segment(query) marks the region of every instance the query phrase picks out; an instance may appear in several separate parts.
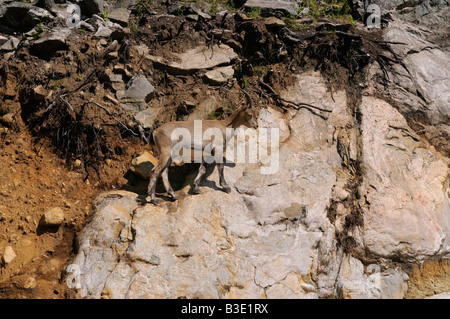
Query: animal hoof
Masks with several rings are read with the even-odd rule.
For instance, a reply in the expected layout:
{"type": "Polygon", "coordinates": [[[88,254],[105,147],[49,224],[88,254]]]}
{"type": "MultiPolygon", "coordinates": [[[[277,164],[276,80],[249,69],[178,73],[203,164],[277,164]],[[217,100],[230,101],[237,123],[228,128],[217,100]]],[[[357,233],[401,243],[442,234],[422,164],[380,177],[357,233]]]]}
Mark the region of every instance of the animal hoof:
{"type": "Polygon", "coordinates": [[[178,196],[177,196],[174,194],[170,194],[172,198],[173,202],[174,201],[178,200],[178,196]]]}
{"type": "Polygon", "coordinates": [[[223,186],[223,191],[227,193],[231,193],[231,188],[228,186],[223,186]]]}
{"type": "Polygon", "coordinates": [[[200,194],[200,189],[199,188],[195,188],[192,190],[192,194],[200,194]]]}
{"type": "Polygon", "coordinates": [[[153,198],[153,200],[152,198],[150,202],[155,205],[158,205],[158,200],[155,198],[153,198]]]}

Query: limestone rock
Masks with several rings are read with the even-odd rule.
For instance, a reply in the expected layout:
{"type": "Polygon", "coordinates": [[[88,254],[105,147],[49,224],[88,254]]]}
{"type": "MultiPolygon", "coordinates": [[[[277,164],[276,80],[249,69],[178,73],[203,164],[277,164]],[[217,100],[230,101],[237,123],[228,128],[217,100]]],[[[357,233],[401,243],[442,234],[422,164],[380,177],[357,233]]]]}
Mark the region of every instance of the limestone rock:
{"type": "MultiPolygon", "coordinates": [[[[271,135],[259,133],[257,159],[243,163],[235,157],[226,158],[234,162],[225,165],[225,177],[232,190],[229,194],[220,190],[217,170],[210,172],[200,184],[201,193],[195,196],[188,193],[196,171],[187,171],[184,186],[175,191],[180,198],[174,205],[161,198],[161,205],[141,204],[136,193],[117,191],[101,194],[94,203],[95,210],[90,222],[77,238],[78,254],[70,263],[80,267],[80,295],[85,298],[261,298],[403,298],[408,288],[408,275],[387,260],[419,262],[427,259],[450,254],[449,231],[448,169],[446,159],[436,153],[409,128],[403,116],[389,104],[369,95],[363,96],[360,107],[361,119],[358,123],[350,112],[345,91],[328,91],[326,80],[318,72],[308,71],[299,75],[280,95],[287,100],[317,105],[332,111],[326,120],[305,109],[289,110],[284,114],[273,108],[262,108],[258,120],[260,128],[279,128],[279,152],[263,154],[270,149],[266,143],[271,135]],[[363,223],[346,235],[354,239],[354,256],[346,255],[336,240],[354,201],[359,201],[363,223]],[[352,188],[348,186],[354,181],[350,173],[343,171],[344,162],[350,159],[361,163],[364,167],[361,183],[352,188]],[[262,169],[274,163],[275,173],[262,174],[262,169]],[[373,264],[362,263],[359,253],[371,259],[373,264]],[[335,202],[339,203],[335,217],[329,207],[335,202]]],[[[136,172],[144,165],[148,166],[139,173],[145,179],[157,159],[143,154],[131,164],[136,172]]],[[[236,144],[248,150],[250,137],[240,136],[236,144]]]]}
{"type": "Polygon", "coordinates": [[[6,42],[8,41],[8,38],[4,36],[0,35],[0,47],[6,42]]]}
{"type": "Polygon", "coordinates": [[[161,108],[149,107],[148,108],[135,114],[134,117],[137,122],[144,128],[150,128],[155,125],[154,124],[156,119],[157,119],[158,115],[161,110],[161,108]]]}
{"type": "Polygon", "coordinates": [[[53,16],[46,10],[42,8],[32,5],[34,4],[17,1],[12,1],[9,3],[1,4],[0,9],[0,32],[9,34],[13,34],[15,32],[26,32],[31,30],[35,25],[35,18],[39,19],[43,22],[48,22],[53,16]]]}
{"type": "Polygon", "coordinates": [[[364,211],[364,240],[367,250],[373,253],[387,258],[394,257],[405,260],[418,261],[437,254],[448,254],[450,250],[450,225],[449,220],[450,204],[442,185],[448,176],[447,164],[429,150],[423,147],[419,139],[412,130],[408,128],[406,121],[397,110],[385,102],[371,97],[363,97],[361,107],[363,118],[361,126],[362,132],[362,141],[365,146],[362,154],[366,172],[363,184],[361,189],[364,196],[370,204],[364,211]]]}
{"type": "Polygon", "coordinates": [[[14,117],[13,113],[7,113],[1,118],[1,122],[5,125],[9,127],[11,127],[13,125],[14,121],[14,117]]]}

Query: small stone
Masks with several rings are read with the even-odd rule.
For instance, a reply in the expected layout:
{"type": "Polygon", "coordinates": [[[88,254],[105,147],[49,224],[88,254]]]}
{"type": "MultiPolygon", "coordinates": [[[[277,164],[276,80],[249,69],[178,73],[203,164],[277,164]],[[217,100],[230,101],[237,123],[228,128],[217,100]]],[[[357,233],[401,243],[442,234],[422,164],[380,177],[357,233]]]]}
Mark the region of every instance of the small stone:
{"type": "Polygon", "coordinates": [[[106,38],[110,36],[113,31],[113,30],[108,27],[102,25],[101,24],[94,35],[94,37],[106,38]]]}
{"type": "Polygon", "coordinates": [[[23,288],[26,289],[34,289],[37,285],[35,278],[31,277],[29,277],[25,282],[23,288]]]}
{"type": "Polygon", "coordinates": [[[11,113],[9,113],[7,114],[2,117],[2,121],[5,125],[9,127],[13,124],[14,120],[13,114],[11,113]]]}
{"type": "Polygon", "coordinates": [[[6,52],[13,51],[16,49],[20,42],[20,40],[14,37],[12,37],[10,38],[0,46],[0,53],[1,51],[6,52]]]}
{"type": "Polygon", "coordinates": [[[44,214],[41,219],[40,224],[42,226],[56,227],[61,225],[64,221],[64,213],[62,209],[58,207],[54,207],[47,210],[44,214]]]}
{"type": "Polygon", "coordinates": [[[34,98],[39,101],[43,101],[45,98],[47,94],[47,92],[45,88],[41,85],[39,85],[35,87],[33,91],[34,95],[34,98]]]}
{"type": "Polygon", "coordinates": [[[10,264],[17,256],[12,247],[10,246],[6,246],[2,257],[2,263],[5,265],[10,264]]]}
{"type": "Polygon", "coordinates": [[[82,165],[82,161],[80,159],[76,159],[74,162],[73,167],[76,168],[80,168],[82,165]]]}
{"type": "Polygon", "coordinates": [[[281,20],[277,18],[273,17],[268,17],[264,22],[264,24],[268,27],[277,28],[281,28],[285,26],[285,23],[281,20]]]}
{"type": "Polygon", "coordinates": [[[131,171],[145,179],[147,179],[150,177],[150,173],[153,167],[157,164],[158,160],[150,153],[146,151],[145,150],[142,154],[132,160],[130,168],[131,171]]]}
{"type": "Polygon", "coordinates": [[[146,102],[148,102],[151,96],[154,91],[153,85],[149,82],[145,76],[136,76],[130,80],[127,84],[125,93],[122,97],[122,99],[139,100],[143,100],[146,102]]]}
{"type": "Polygon", "coordinates": [[[205,73],[205,77],[207,81],[211,84],[220,85],[226,83],[234,74],[234,70],[232,66],[225,66],[227,67],[223,67],[212,70],[205,73]]]}

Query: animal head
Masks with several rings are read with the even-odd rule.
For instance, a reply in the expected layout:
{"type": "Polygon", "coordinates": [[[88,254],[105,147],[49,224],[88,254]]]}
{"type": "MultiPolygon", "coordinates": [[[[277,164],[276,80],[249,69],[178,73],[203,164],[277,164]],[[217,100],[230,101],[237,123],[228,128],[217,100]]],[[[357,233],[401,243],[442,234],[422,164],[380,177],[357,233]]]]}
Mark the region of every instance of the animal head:
{"type": "Polygon", "coordinates": [[[258,115],[256,109],[252,108],[248,108],[244,110],[243,115],[243,125],[247,126],[247,127],[256,129],[258,126],[258,115]]]}
{"type": "Polygon", "coordinates": [[[235,112],[233,116],[232,125],[235,129],[243,125],[249,128],[253,128],[256,129],[258,124],[257,123],[258,113],[257,115],[256,109],[252,108],[242,107],[242,108],[235,112]]]}

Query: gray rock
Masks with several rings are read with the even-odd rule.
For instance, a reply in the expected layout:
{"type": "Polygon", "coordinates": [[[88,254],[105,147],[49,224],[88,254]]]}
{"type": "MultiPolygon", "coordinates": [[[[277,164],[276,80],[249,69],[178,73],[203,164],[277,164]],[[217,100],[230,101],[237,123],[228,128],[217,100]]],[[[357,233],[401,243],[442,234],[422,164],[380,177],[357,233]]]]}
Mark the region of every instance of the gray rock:
{"type": "Polygon", "coordinates": [[[69,36],[71,32],[71,29],[63,28],[54,28],[50,31],[45,33],[37,40],[31,43],[30,49],[30,53],[39,56],[49,56],[53,55],[56,51],[69,49],[66,41],[69,36]]]}
{"type": "Polygon", "coordinates": [[[143,100],[146,102],[148,102],[151,96],[154,91],[153,85],[149,82],[145,76],[136,76],[128,81],[124,95],[122,96],[122,100],[128,99],[131,100],[143,100]]]}
{"type": "Polygon", "coordinates": [[[395,101],[397,109],[410,121],[424,123],[423,130],[429,141],[440,151],[445,155],[450,156],[450,149],[445,140],[449,138],[450,124],[450,94],[448,88],[450,84],[450,52],[429,41],[431,40],[439,42],[447,36],[442,35],[443,38],[432,36],[438,34],[439,30],[443,33],[448,28],[447,24],[442,25],[438,23],[431,30],[424,26],[417,27],[397,19],[390,23],[390,27],[385,31],[384,40],[390,42],[390,48],[403,63],[394,63],[386,68],[388,85],[374,80],[384,78],[383,72],[377,62],[372,66],[369,77],[372,81],[372,85],[378,90],[383,90],[386,86],[386,94],[395,101]]]}
{"type": "Polygon", "coordinates": [[[205,120],[209,119],[209,117],[216,109],[219,105],[219,103],[214,95],[210,95],[204,100],[199,103],[195,108],[186,118],[186,120],[205,120]]]}
{"type": "Polygon", "coordinates": [[[271,15],[275,12],[281,12],[285,15],[290,15],[288,14],[296,15],[298,7],[296,1],[292,0],[247,0],[244,6],[247,10],[251,10],[253,8],[261,8],[261,14],[266,15],[271,15]]]}
{"type": "Polygon", "coordinates": [[[33,16],[27,13],[32,9],[40,10],[44,10],[40,8],[36,7],[31,4],[22,2],[13,2],[8,4],[0,6],[0,32],[6,33],[10,34],[16,32],[26,32],[30,30],[34,27],[35,23],[33,16]]]}
{"type": "Polygon", "coordinates": [[[129,80],[123,93],[120,97],[121,106],[125,109],[129,111],[137,112],[145,110],[148,106],[147,104],[151,97],[154,90],[153,85],[148,81],[146,77],[142,76],[137,76],[129,80]]]}
{"type": "Polygon", "coordinates": [[[8,41],[8,38],[4,36],[0,35],[0,46],[1,46],[6,42],[8,41]]]}
{"type": "Polygon", "coordinates": [[[84,0],[79,2],[82,14],[89,16],[100,13],[105,12],[107,12],[108,7],[104,0],[84,0]]]}
{"type": "Polygon", "coordinates": [[[223,67],[212,70],[205,73],[205,78],[210,84],[219,85],[226,83],[229,79],[233,77],[234,73],[234,70],[232,66],[225,66],[227,67],[223,67]]]}
{"type": "Polygon", "coordinates": [[[129,19],[130,15],[130,10],[123,8],[119,8],[114,10],[108,14],[108,19],[119,24],[124,27],[128,26],[129,19]]]}
{"type": "Polygon", "coordinates": [[[10,37],[8,40],[1,45],[0,46],[0,52],[10,52],[16,50],[20,42],[20,40],[14,37],[10,37]]]}
{"type": "Polygon", "coordinates": [[[220,46],[214,46],[212,49],[205,46],[200,46],[180,54],[175,54],[174,60],[169,60],[163,57],[155,56],[147,54],[146,57],[152,61],[156,66],[164,68],[170,72],[176,74],[191,74],[203,69],[210,69],[215,67],[229,64],[239,56],[234,52],[232,48],[222,43],[220,46]]]}
{"type": "MultiPolygon", "coordinates": [[[[284,112],[268,107],[261,110],[258,121],[260,128],[279,128],[280,139],[276,174],[261,174],[261,168],[269,165],[265,133],[259,135],[258,146],[262,148],[255,162],[241,163],[227,153],[227,159],[237,163],[225,166],[225,176],[233,191],[229,194],[221,191],[218,185],[218,174],[216,169],[201,182],[201,194],[194,196],[188,193],[196,171],[178,177],[180,199],[173,205],[162,200],[160,205],[141,205],[135,193],[118,191],[101,194],[94,202],[95,211],[88,225],[78,236],[78,255],[69,263],[80,268],[80,295],[84,298],[298,298],[404,298],[409,277],[401,270],[392,267],[389,259],[419,262],[430,258],[450,256],[450,235],[448,189],[448,159],[435,155],[426,143],[420,143],[400,113],[387,103],[370,96],[363,96],[360,107],[362,123],[357,123],[350,112],[345,91],[329,91],[326,80],[317,72],[309,71],[297,76],[293,85],[280,92],[281,97],[294,102],[304,102],[333,110],[326,120],[305,109],[284,112]],[[351,209],[342,204],[337,210],[334,222],[329,215],[330,203],[344,201],[355,194],[344,193],[346,184],[354,180],[343,169],[343,162],[337,144],[348,149],[347,158],[360,161],[364,168],[362,181],[357,190],[365,226],[352,229],[351,235],[355,239],[354,256],[345,255],[335,239],[351,209]],[[365,266],[357,256],[361,253],[375,263],[365,266]]],[[[148,165],[143,177],[148,178],[151,165],[156,159],[141,160],[148,165]]],[[[236,145],[248,146],[244,135],[240,135],[236,145]]]]}
{"type": "Polygon", "coordinates": [[[97,30],[95,34],[94,33],[94,37],[106,38],[110,37],[113,31],[112,29],[103,25],[100,25],[97,30]]]}
{"type": "Polygon", "coordinates": [[[160,111],[160,108],[149,107],[149,108],[139,112],[134,115],[135,120],[144,128],[150,128],[153,126],[156,119],[160,111]]]}

